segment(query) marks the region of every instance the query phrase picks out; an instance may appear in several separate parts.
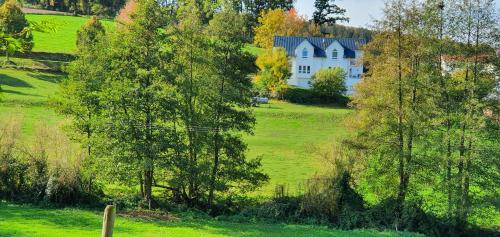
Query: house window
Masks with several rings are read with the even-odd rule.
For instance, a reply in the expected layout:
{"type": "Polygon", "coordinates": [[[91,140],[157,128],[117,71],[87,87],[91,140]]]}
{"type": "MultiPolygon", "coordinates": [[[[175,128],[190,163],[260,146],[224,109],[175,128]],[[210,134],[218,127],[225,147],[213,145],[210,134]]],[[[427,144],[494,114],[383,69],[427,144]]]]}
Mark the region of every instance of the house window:
{"type": "Polygon", "coordinates": [[[302,58],[307,58],[308,56],[308,52],[307,48],[304,48],[302,52],[302,58]]]}
{"type": "Polygon", "coordinates": [[[299,66],[299,73],[302,73],[302,66],[299,66]]]}
{"type": "Polygon", "coordinates": [[[307,74],[310,74],[310,66],[307,66],[307,74]]]}
{"type": "Polygon", "coordinates": [[[332,59],[338,59],[338,52],[335,48],[332,52],[332,59]]]}

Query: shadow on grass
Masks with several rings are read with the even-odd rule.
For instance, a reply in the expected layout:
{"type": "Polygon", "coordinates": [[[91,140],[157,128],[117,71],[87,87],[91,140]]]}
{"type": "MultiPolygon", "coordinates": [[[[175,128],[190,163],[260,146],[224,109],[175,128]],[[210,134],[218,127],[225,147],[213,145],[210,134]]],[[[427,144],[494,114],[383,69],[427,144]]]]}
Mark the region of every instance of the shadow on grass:
{"type": "Polygon", "coordinates": [[[24,87],[31,88],[34,87],[30,84],[20,79],[10,76],[4,74],[0,74],[0,85],[5,85],[13,87],[24,87]]]}
{"type": "Polygon", "coordinates": [[[41,97],[43,96],[32,94],[26,93],[12,90],[8,90],[2,89],[0,92],[4,93],[13,94],[28,96],[41,97]]]}
{"type": "Polygon", "coordinates": [[[35,73],[28,73],[27,75],[34,78],[45,81],[53,83],[57,83],[61,81],[63,77],[63,76],[57,74],[53,74],[35,73]]]}

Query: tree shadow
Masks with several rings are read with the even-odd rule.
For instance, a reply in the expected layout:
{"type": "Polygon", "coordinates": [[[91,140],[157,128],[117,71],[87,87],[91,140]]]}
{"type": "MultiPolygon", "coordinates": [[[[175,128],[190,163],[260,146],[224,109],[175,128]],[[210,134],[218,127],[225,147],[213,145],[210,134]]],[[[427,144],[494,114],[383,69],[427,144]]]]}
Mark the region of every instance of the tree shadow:
{"type": "Polygon", "coordinates": [[[20,79],[10,76],[4,74],[0,74],[0,85],[5,85],[13,87],[23,87],[32,88],[34,87],[30,84],[20,79]]]}
{"type": "Polygon", "coordinates": [[[0,92],[5,93],[14,94],[28,96],[41,97],[43,96],[32,94],[27,93],[11,90],[2,89],[1,91],[0,89],[0,92]]]}
{"type": "Polygon", "coordinates": [[[61,81],[62,80],[62,76],[57,74],[51,74],[33,73],[28,73],[27,75],[34,78],[45,81],[53,83],[57,83],[61,81]]]}

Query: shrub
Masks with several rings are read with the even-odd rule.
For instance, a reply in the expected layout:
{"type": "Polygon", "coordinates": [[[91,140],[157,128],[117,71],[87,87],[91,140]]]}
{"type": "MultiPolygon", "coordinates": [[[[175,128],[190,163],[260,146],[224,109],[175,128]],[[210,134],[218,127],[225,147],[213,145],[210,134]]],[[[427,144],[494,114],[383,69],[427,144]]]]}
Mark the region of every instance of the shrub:
{"type": "Polygon", "coordinates": [[[346,72],[342,68],[338,67],[333,67],[335,68],[322,69],[318,71],[313,75],[311,83],[312,89],[318,96],[325,97],[336,97],[340,96],[345,93],[347,89],[345,85],[345,80],[347,76],[346,72]]]}
{"type": "Polygon", "coordinates": [[[292,103],[305,104],[332,104],[342,106],[346,106],[349,101],[347,97],[338,94],[330,95],[321,95],[312,90],[295,87],[288,87],[284,92],[282,98],[287,101],[292,103]]]}
{"type": "Polygon", "coordinates": [[[81,154],[80,149],[76,149],[68,138],[57,129],[42,126],[37,128],[34,141],[30,147],[19,144],[17,139],[20,131],[20,119],[11,119],[0,121],[0,198],[18,201],[27,201],[38,202],[43,201],[60,204],[97,204],[99,199],[104,195],[101,189],[95,182],[89,182],[90,176],[85,174],[82,170],[86,161],[81,154]]]}
{"type": "Polygon", "coordinates": [[[21,5],[15,0],[6,0],[0,8],[0,28],[2,32],[14,36],[14,38],[20,39],[22,44],[21,46],[24,51],[30,51],[33,47],[33,39],[32,35],[25,31],[25,28],[29,26],[29,23],[26,19],[24,14],[21,9],[21,5]]]}

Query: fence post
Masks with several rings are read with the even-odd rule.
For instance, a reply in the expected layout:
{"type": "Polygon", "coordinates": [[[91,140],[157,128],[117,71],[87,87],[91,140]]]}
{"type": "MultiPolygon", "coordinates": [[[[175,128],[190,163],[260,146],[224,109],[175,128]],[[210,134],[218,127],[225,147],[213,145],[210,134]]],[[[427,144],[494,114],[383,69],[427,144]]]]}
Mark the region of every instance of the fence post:
{"type": "Polygon", "coordinates": [[[116,212],[116,207],[113,205],[107,205],[104,211],[102,233],[101,237],[112,237],[115,218],[116,212]]]}

